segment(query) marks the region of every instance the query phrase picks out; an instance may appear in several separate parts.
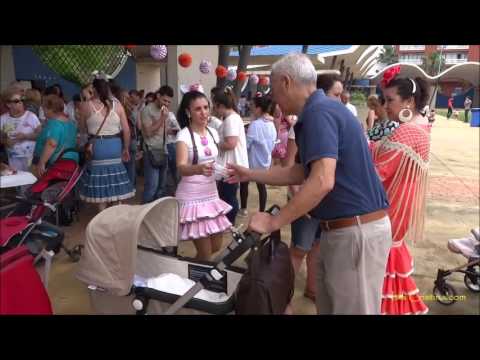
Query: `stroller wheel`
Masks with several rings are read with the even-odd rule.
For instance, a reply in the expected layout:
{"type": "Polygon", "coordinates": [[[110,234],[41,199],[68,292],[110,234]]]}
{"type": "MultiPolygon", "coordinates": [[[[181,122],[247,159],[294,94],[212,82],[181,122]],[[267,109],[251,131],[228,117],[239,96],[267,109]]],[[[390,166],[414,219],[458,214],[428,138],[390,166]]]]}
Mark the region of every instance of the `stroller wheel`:
{"type": "Polygon", "coordinates": [[[435,286],[433,290],[433,294],[434,294],[436,300],[440,303],[444,305],[451,305],[456,302],[455,298],[456,294],[456,292],[454,288],[449,284],[445,282],[440,287],[436,285],[435,286]]]}
{"type": "Polygon", "coordinates": [[[82,252],[83,245],[77,245],[71,250],[70,250],[69,254],[68,254],[72,261],[74,262],[78,262],[80,259],[82,252]]]}
{"type": "Polygon", "coordinates": [[[480,293],[480,266],[478,265],[474,267],[473,267],[467,270],[474,272],[476,274],[465,274],[464,279],[465,286],[471,291],[476,293],[480,293]]]}

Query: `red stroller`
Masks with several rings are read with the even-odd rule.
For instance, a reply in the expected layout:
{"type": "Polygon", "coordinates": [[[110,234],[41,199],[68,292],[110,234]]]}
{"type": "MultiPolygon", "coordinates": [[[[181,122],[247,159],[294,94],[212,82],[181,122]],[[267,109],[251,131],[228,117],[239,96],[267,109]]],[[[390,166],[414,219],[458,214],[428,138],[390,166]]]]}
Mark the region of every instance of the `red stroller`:
{"type": "Polygon", "coordinates": [[[63,230],[57,226],[43,220],[44,217],[50,212],[55,213],[59,206],[72,191],[83,173],[84,169],[76,164],[68,181],[57,181],[52,185],[48,186],[41,194],[39,198],[32,197],[28,198],[18,197],[14,199],[22,204],[29,205],[31,208],[27,215],[13,215],[0,220],[0,254],[8,252],[15,248],[25,245],[25,246],[35,258],[34,265],[43,258],[45,261],[45,271],[43,280],[46,287],[48,283],[48,275],[51,265],[52,257],[62,249],[75,261],[78,261],[81,253],[81,247],[77,246],[71,250],[67,249],[63,244],[64,234],[63,230]]]}
{"type": "Polygon", "coordinates": [[[50,315],[53,313],[51,304],[46,290],[42,283],[39,275],[33,265],[34,259],[26,246],[20,246],[0,255],[0,315],[20,315],[24,314],[33,315],[50,315]],[[15,289],[15,291],[7,291],[10,289],[15,289]]]}

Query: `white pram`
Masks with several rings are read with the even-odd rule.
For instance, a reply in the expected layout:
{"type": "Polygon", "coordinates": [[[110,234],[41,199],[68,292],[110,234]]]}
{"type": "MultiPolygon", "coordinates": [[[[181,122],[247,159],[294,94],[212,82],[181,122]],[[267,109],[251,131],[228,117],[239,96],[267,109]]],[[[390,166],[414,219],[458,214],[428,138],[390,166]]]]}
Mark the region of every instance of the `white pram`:
{"type": "Polygon", "coordinates": [[[465,286],[471,291],[476,293],[480,293],[480,228],[471,229],[471,234],[459,239],[450,239],[447,246],[450,251],[454,253],[461,254],[467,259],[467,263],[456,268],[447,270],[439,269],[437,275],[433,292],[437,301],[445,305],[452,305],[455,301],[456,290],[451,285],[447,283],[445,278],[455,272],[463,273],[465,286]]]}
{"type": "MultiPolygon", "coordinates": [[[[108,208],[95,216],[87,226],[85,245],[77,274],[77,278],[88,286],[93,310],[99,314],[145,314],[162,314],[190,288],[214,267],[212,262],[202,262],[177,256],[179,207],[176,199],[167,197],[145,205],[120,205],[108,208]]],[[[195,297],[182,306],[177,314],[230,314],[234,308],[234,293],[245,269],[230,266],[224,269],[219,280],[211,279],[195,297]]]]}

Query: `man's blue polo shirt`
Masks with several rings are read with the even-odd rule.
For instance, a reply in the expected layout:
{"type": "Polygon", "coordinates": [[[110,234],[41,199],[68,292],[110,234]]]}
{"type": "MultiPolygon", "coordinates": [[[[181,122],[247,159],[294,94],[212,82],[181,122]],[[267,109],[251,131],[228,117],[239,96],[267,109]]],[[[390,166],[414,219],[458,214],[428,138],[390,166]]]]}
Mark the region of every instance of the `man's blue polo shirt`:
{"type": "Polygon", "coordinates": [[[309,97],[294,129],[298,148],[297,162],[301,163],[305,168],[306,178],[309,174],[311,163],[322,158],[336,158],[335,184],[333,190],[309,213],[314,217],[323,220],[330,220],[361,215],[388,208],[389,204],[382,184],[376,172],[362,127],[358,121],[343,103],[326,96],[322,90],[318,90],[309,97]]]}

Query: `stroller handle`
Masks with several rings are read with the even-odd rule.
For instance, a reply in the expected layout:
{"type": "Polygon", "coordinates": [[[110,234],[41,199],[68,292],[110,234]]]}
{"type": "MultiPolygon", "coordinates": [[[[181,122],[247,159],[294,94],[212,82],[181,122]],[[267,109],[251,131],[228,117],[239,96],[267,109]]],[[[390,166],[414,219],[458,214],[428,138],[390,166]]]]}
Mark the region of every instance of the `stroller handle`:
{"type": "MultiPolygon", "coordinates": [[[[198,282],[176,301],[165,311],[164,315],[173,315],[192,299],[197,293],[206,287],[208,283],[214,280],[219,280],[223,277],[222,273],[225,268],[229,266],[246,252],[257,244],[260,239],[261,234],[251,231],[246,231],[243,233],[233,231],[234,240],[224,251],[222,255],[211,270],[202,277],[198,282]]],[[[281,212],[279,206],[274,205],[266,211],[268,213],[274,216],[281,212]]]]}

